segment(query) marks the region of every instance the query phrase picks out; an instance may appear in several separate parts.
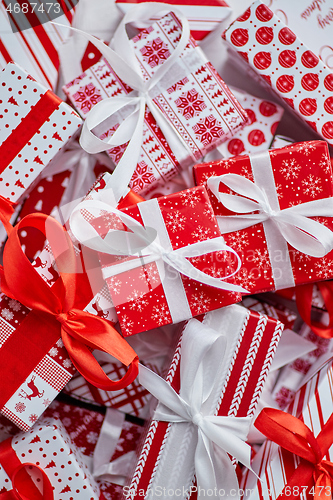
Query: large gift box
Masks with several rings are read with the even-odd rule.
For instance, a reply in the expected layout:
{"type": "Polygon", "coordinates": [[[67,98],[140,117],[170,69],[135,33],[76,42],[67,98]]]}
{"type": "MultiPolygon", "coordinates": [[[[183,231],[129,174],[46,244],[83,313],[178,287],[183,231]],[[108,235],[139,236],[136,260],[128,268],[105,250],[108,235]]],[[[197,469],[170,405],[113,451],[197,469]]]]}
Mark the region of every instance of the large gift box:
{"type": "Polygon", "coordinates": [[[59,500],[68,500],[81,499],[98,500],[100,494],[98,485],[92,476],[79,449],[73,445],[65,429],[60,420],[52,419],[45,419],[26,432],[22,432],[5,441],[0,444],[0,483],[1,495],[9,491],[13,495],[6,498],[55,498],[59,500]]]}
{"type": "Polygon", "coordinates": [[[259,477],[248,471],[244,472],[242,487],[246,493],[246,498],[255,499],[267,499],[274,500],[282,494],[295,498],[310,498],[323,492],[321,496],[330,497],[331,493],[330,472],[332,465],[332,439],[331,435],[332,423],[332,362],[329,362],[301,388],[290,410],[293,416],[299,418],[299,420],[276,410],[266,410],[265,425],[258,427],[260,431],[265,427],[271,439],[275,439],[276,443],[268,439],[255,457],[252,463],[252,469],[259,477]],[[324,477],[329,478],[329,482],[325,482],[324,477]],[[308,428],[304,428],[303,422],[308,428]]]}
{"type": "MultiPolygon", "coordinates": [[[[78,241],[98,251],[103,272],[119,321],[123,335],[127,336],[172,323],[177,323],[203,313],[241,300],[239,292],[246,290],[233,284],[233,275],[227,271],[237,256],[233,250],[226,246],[220,234],[205,188],[197,187],[167,196],[142,202],[119,211],[109,204],[89,197],[75,208],[70,221],[71,232],[78,241]],[[133,242],[128,238],[128,227],[133,233],[133,242]],[[119,235],[120,247],[116,241],[119,235]]],[[[108,186],[113,176],[106,173],[102,179],[104,187],[99,193],[101,199],[108,201],[111,194],[108,186]]]]}
{"type": "MultiPolygon", "coordinates": [[[[234,21],[224,33],[224,38],[238,53],[272,88],[295,112],[302,119],[313,129],[332,145],[333,138],[333,125],[332,116],[333,90],[331,69],[326,66],[315,53],[310,50],[307,44],[308,37],[300,39],[297,32],[293,32],[284,22],[259,0],[250,6],[244,14],[234,21]]],[[[307,22],[306,33],[311,33],[311,37],[315,38],[307,22]]]]}
{"type": "Polygon", "coordinates": [[[159,491],[172,491],[181,498],[196,498],[193,483],[195,469],[198,484],[210,497],[215,485],[218,491],[228,492],[230,487],[238,486],[233,466],[227,454],[235,455],[250,456],[250,451],[242,440],[246,438],[247,431],[278,343],[283,327],[280,322],[237,305],[233,305],[208,313],[201,323],[194,319],[190,320],[184,329],[165,382],[141,366],[139,379],[160,401],[150,426],[131,482],[124,491],[131,500],[145,496],[150,499],[156,498],[159,491]],[[218,429],[211,429],[214,423],[223,429],[221,434],[228,435],[229,446],[216,436],[218,429]],[[181,397],[182,408],[178,408],[178,393],[181,397]]]}
{"type": "MultiPolygon", "coordinates": [[[[193,164],[209,151],[228,138],[234,132],[245,125],[248,119],[247,115],[191,36],[180,56],[175,59],[176,51],[182,35],[182,26],[174,14],[170,13],[144,30],[129,41],[129,50],[132,51],[133,67],[138,66],[136,79],[154,82],[165,64],[171,64],[171,68],[149,91],[143,124],[133,132],[134,138],[129,142],[137,141],[141,143],[140,157],[130,183],[131,188],[135,191],[144,193],[153,188],[156,183],[165,182],[178,173],[180,168],[193,164]]],[[[82,117],[91,119],[93,110],[99,118],[93,120],[93,131],[102,139],[110,139],[124,120],[129,119],[131,107],[124,108],[125,102],[132,105],[135,94],[132,88],[130,78],[119,77],[107,59],[103,59],[64,87],[64,92],[82,117]],[[112,96],[118,109],[118,100],[123,97],[123,110],[107,113],[107,120],[103,106],[112,104],[112,96]],[[102,110],[103,119],[96,110],[102,110]]],[[[127,143],[111,148],[105,140],[105,147],[115,164],[119,163],[124,153],[127,143]]]]}
{"type": "Polygon", "coordinates": [[[300,284],[328,279],[333,273],[331,244],[324,250],[316,252],[314,248],[320,239],[332,242],[332,210],[331,206],[333,193],[331,165],[327,145],[324,141],[313,141],[296,144],[283,148],[260,153],[256,155],[242,156],[196,166],[194,170],[197,184],[207,185],[209,195],[223,235],[227,244],[241,254],[243,266],[235,277],[236,281],[253,293],[281,289],[300,284]],[[229,196],[232,191],[243,196],[229,196]]]}
{"type": "Polygon", "coordinates": [[[0,106],[1,177],[0,178],[1,195],[15,203],[21,198],[40,173],[64,146],[81,125],[81,120],[77,113],[52,92],[37,82],[17,65],[9,63],[0,74],[2,92],[0,106]]]}

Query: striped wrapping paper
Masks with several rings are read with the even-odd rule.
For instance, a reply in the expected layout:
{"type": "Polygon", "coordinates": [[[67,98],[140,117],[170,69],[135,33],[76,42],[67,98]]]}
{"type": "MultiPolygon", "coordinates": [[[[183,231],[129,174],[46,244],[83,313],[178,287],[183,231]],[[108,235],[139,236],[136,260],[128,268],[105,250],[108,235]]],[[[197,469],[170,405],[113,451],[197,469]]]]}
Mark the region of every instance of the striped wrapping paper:
{"type": "MultiPolygon", "coordinates": [[[[252,500],[262,499],[275,500],[287,484],[289,479],[299,463],[299,458],[270,441],[266,441],[254,459],[252,464],[253,470],[259,475],[260,481],[249,471],[244,472],[243,480],[241,486],[244,489],[246,498],[252,500]]],[[[293,402],[288,408],[288,412],[302,420],[312,431],[316,438],[331,415],[333,410],[333,363],[331,360],[298,391],[293,402]]],[[[333,457],[333,446],[331,446],[328,453],[323,459],[332,461],[333,457]]],[[[313,499],[313,494],[309,493],[303,498],[313,499]]],[[[307,491],[311,491],[310,487],[307,491]]]]}

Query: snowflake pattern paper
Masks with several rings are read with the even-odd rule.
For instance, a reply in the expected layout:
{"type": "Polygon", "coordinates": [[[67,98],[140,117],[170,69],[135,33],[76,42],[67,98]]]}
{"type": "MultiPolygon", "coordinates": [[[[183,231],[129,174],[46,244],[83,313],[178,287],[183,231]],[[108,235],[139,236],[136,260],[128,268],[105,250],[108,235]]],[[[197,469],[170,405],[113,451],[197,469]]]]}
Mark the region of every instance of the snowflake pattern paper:
{"type": "MultiPolygon", "coordinates": [[[[281,210],[291,206],[333,196],[333,188],[331,164],[326,143],[322,141],[310,141],[312,142],[297,143],[287,147],[270,151],[271,166],[267,163],[267,168],[272,170],[278,200],[281,210]]],[[[243,262],[243,266],[235,277],[235,281],[253,293],[257,293],[279,289],[273,277],[272,258],[269,253],[263,224],[257,224],[248,228],[228,233],[224,235],[227,244],[240,254],[243,262]]],[[[288,244],[289,259],[281,253],[278,248],[274,254],[276,268],[286,266],[286,262],[290,260],[294,281],[296,285],[329,279],[333,277],[333,251],[329,252],[325,257],[319,258],[312,257],[295,249],[288,244]]],[[[254,181],[250,157],[246,155],[210,163],[194,166],[196,184],[205,185],[209,177],[230,173],[241,175],[254,181]]],[[[208,191],[215,215],[235,215],[225,208],[208,189],[208,191]]],[[[333,219],[326,217],[312,217],[317,221],[333,230],[333,219]]],[[[220,184],[220,191],[229,192],[220,184]]]]}

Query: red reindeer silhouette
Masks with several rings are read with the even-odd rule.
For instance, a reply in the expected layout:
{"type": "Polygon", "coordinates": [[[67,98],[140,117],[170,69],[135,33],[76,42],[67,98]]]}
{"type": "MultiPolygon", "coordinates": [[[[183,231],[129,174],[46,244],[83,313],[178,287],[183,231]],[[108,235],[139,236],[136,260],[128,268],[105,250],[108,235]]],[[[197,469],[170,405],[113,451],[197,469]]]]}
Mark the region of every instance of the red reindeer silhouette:
{"type": "Polygon", "coordinates": [[[58,272],[54,269],[52,265],[49,267],[47,267],[47,271],[52,275],[52,278],[46,278],[47,283],[51,286],[56,282],[59,277],[59,276],[58,272]]]}
{"type": "Polygon", "coordinates": [[[35,376],[32,376],[30,382],[27,383],[27,385],[32,392],[29,394],[25,391],[22,388],[19,394],[19,396],[25,399],[27,399],[31,401],[32,398],[36,397],[40,398],[43,397],[44,393],[44,389],[43,391],[39,391],[34,382],[35,378],[35,376]]]}
{"type": "Polygon", "coordinates": [[[103,311],[103,310],[99,305],[100,298],[99,296],[93,304],[92,303],[92,307],[96,312],[98,317],[105,319],[108,317],[108,313],[103,311]]]}
{"type": "Polygon", "coordinates": [[[40,268],[45,268],[47,264],[47,262],[42,262],[39,256],[35,259],[35,262],[31,265],[36,268],[42,267],[40,268]]]}

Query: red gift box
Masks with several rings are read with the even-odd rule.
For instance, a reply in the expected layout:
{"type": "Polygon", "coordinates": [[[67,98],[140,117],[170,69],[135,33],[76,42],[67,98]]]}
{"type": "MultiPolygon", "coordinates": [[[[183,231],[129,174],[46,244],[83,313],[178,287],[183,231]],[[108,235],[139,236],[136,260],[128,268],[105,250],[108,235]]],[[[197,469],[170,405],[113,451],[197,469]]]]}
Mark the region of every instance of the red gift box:
{"type": "MultiPolygon", "coordinates": [[[[295,112],[302,119],[314,130],[332,145],[333,138],[332,103],[333,99],[332,72],[307,46],[306,40],[300,40],[294,32],[281,21],[268,7],[258,0],[249,7],[244,14],[234,21],[224,33],[223,37],[238,53],[266,82],[295,112]]],[[[312,33],[311,28],[306,27],[312,33]]]]}
{"type": "MultiPolygon", "coordinates": [[[[332,218],[328,217],[319,217],[316,208],[308,208],[308,202],[315,204],[323,198],[320,214],[329,216],[331,212],[329,206],[333,193],[331,164],[328,154],[327,142],[319,141],[311,142],[299,143],[283,148],[248,156],[242,156],[196,166],[194,170],[197,184],[205,185],[210,177],[226,174],[237,174],[237,180],[246,180],[246,191],[253,186],[260,189],[260,196],[264,197],[268,204],[266,208],[254,203],[252,209],[246,212],[242,220],[242,214],[228,211],[208,187],[208,192],[222,232],[228,245],[241,254],[243,266],[235,278],[236,283],[240,283],[252,293],[275,290],[310,282],[325,280],[333,275],[332,251],[320,258],[309,255],[312,251],[307,248],[300,250],[289,244],[270,218],[271,216],[266,210],[271,210],[279,216],[286,209],[293,206],[299,214],[307,210],[306,214],[322,224],[316,228],[331,241],[332,218]],[[262,221],[267,216],[267,222],[261,223],[255,214],[256,206],[264,215],[262,221]],[[230,231],[235,223],[238,228],[230,231]],[[266,223],[273,224],[270,229],[266,223]]],[[[221,179],[219,190],[224,193],[228,192],[221,179]]],[[[246,196],[253,196],[253,193],[240,198],[234,200],[247,200],[246,196]]],[[[289,231],[296,235],[296,226],[289,231]]]]}
{"type": "MultiPolygon", "coordinates": [[[[253,415],[278,342],[283,328],[280,322],[238,306],[234,305],[208,313],[201,324],[193,318],[185,328],[165,382],[185,399],[187,407],[192,408],[192,403],[203,419],[209,415],[228,416],[234,418],[235,425],[241,425],[237,417],[249,417],[249,423],[253,415]],[[200,387],[191,387],[191,383],[205,386],[204,403],[201,407],[191,401],[186,401],[190,394],[201,395],[200,387]],[[226,342],[221,353],[218,343],[223,338],[226,342]],[[205,343],[205,356],[200,352],[205,343]]],[[[147,494],[148,489],[154,499],[159,491],[177,491],[180,498],[195,498],[194,488],[190,496],[189,491],[193,484],[194,456],[197,443],[196,424],[203,428],[192,415],[179,421],[172,419],[165,421],[153,419],[150,426],[131,482],[126,489],[126,498],[133,500],[147,494]]],[[[220,454],[215,473],[219,486],[227,488],[220,480],[227,464],[220,454]]],[[[160,398],[165,385],[153,379],[150,386],[157,389],[156,397],[160,398]]],[[[148,387],[146,377],[143,378],[140,370],[140,381],[148,387]]],[[[233,472],[232,465],[227,474],[229,480],[233,472]]],[[[206,448],[212,449],[205,437],[206,448]]],[[[214,489],[214,484],[209,484],[209,488],[214,489]]]]}
{"type": "MultiPolygon", "coordinates": [[[[95,202],[88,199],[76,207],[71,223],[71,230],[77,240],[89,246],[90,237],[98,241],[102,271],[115,307],[123,335],[127,336],[161,326],[182,321],[189,318],[238,301],[240,288],[233,286],[231,279],[223,280],[230,257],[222,239],[204,187],[199,187],[156,199],[146,201],[118,212],[106,203],[95,202]],[[153,231],[147,237],[152,239],[144,245],[143,255],[155,238],[159,248],[143,261],[122,257],[124,254],[130,256],[131,249],[126,247],[121,255],[112,250],[112,231],[121,229],[126,238],[126,227],[139,231],[143,224],[145,231],[153,231]],[[105,244],[109,230],[111,245],[105,244]],[[185,262],[180,252],[189,257],[185,262]],[[189,270],[190,261],[195,267],[189,270]],[[122,212],[126,217],[121,220],[122,212]],[[163,254],[167,260],[163,261],[163,254]]],[[[99,193],[107,200],[111,190],[107,188],[109,180],[113,176],[104,175],[105,188],[99,193]]]]}

